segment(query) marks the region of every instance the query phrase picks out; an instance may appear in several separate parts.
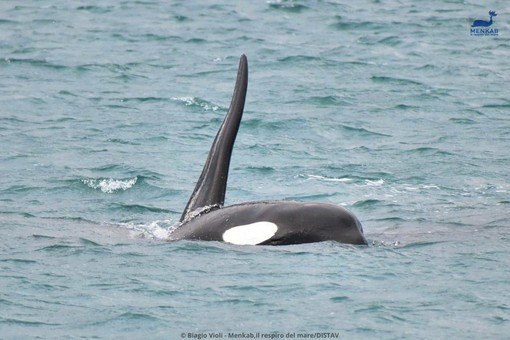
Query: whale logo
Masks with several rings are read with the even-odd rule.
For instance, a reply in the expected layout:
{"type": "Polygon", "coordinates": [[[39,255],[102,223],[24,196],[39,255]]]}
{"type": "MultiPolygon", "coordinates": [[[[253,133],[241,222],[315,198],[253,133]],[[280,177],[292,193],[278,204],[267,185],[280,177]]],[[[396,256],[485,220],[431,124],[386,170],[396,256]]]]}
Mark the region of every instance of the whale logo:
{"type": "Polygon", "coordinates": [[[471,27],[488,27],[492,25],[493,23],[493,17],[497,15],[495,11],[489,11],[490,20],[488,21],[480,20],[476,20],[472,23],[471,27]]]}

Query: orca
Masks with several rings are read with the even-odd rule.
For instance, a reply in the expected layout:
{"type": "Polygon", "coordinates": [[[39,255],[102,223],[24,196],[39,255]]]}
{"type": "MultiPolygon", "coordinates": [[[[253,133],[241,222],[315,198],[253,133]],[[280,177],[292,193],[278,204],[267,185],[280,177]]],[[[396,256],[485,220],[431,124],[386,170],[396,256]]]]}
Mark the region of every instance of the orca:
{"type": "Polygon", "coordinates": [[[231,155],[243,113],[248,83],[248,64],[246,56],[242,55],[240,59],[237,77],[230,106],[223,122],[213,142],[201,175],[183,212],[178,226],[170,235],[170,240],[188,240],[217,241],[240,245],[285,245],[329,241],[335,241],[348,244],[363,245],[367,244],[361,223],[351,212],[341,206],[329,203],[286,201],[266,201],[242,203],[224,207],[224,202],[231,155]]]}

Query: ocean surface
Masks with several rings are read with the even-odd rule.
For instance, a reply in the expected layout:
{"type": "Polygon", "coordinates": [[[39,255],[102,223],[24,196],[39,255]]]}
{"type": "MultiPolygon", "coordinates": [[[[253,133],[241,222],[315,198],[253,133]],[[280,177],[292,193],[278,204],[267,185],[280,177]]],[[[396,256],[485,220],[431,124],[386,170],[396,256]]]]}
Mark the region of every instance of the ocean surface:
{"type": "Polygon", "coordinates": [[[507,339],[510,331],[510,9],[509,1],[300,1],[1,1],[0,10],[0,339],[54,338],[195,339],[264,338],[427,339],[507,339]],[[237,246],[213,242],[167,241],[196,183],[211,144],[229,106],[240,54],[248,56],[250,75],[244,116],[234,149],[226,199],[226,204],[269,199],[331,202],[347,207],[361,220],[370,245],[361,247],[330,242],[277,247],[237,246]],[[472,20],[489,20],[488,10],[497,11],[491,27],[498,35],[471,36],[472,20]]]}

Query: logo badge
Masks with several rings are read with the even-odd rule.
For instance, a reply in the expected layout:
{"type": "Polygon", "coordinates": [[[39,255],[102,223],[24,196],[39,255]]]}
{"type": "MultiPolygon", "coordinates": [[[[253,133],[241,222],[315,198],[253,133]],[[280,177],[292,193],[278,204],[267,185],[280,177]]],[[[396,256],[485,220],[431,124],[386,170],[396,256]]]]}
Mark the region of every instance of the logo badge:
{"type": "Polygon", "coordinates": [[[492,27],[493,23],[493,17],[497,16],[496,12],[491,10],[492,11],[489,11],[490,20],[486,21],[487,20],[474,20],[471,26],[470,31],[471,36],[498,36],[499,32],[498,28],[492,27]]]}

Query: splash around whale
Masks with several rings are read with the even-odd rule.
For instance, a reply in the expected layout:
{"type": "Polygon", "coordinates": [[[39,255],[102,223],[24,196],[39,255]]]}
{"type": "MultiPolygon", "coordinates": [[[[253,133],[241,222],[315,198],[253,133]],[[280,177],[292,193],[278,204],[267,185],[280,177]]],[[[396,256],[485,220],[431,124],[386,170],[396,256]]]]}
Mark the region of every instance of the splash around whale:
{"type": "Polygon", "coordinates": [[[214,140],[200,177],[181,217],[179,225],[170,235],[170,240],[189,240],[218,241],[241,245],[284,245],[328,241],[362,245],[367,244],[361,223],[351,212],[341,206],[329,203],[286,201],[271,201],[249,202],[224,207],[224,202],[231,156],[244,108],[248,82],[248,64],[246,56],[241,55],[237,77],[231,103],[225,118],[214,140]]]}

